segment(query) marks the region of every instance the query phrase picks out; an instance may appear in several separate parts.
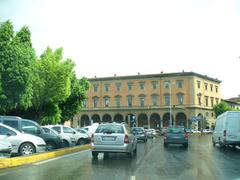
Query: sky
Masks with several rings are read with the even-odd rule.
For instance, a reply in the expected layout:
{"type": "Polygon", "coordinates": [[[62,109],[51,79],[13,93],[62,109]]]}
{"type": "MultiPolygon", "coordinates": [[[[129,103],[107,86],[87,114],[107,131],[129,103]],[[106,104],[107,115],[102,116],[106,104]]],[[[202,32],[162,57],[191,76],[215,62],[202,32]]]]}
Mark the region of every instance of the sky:
{"type": "Polygon", "coordinates": [[[64,50],[64,58],[71,58],[76,64],[75,71],[79,78],[84,76],[90,78],[95,76],[99,77],[131,75],[144,74],[157,74],[163,71],[164,73],[179,72],[183,70],[187,72],[191,71],[221,80],[221,90],[222,98],[226,98],[237,97],[240,93],[240,1],[238,0],[0,0],[0,22],[10,20],[13,24],[16,32],[23,26],[28,26],[32,34],[32,42],[38,56],[40,56],[48,46],[54,49],[62,46],[64,50]]]}

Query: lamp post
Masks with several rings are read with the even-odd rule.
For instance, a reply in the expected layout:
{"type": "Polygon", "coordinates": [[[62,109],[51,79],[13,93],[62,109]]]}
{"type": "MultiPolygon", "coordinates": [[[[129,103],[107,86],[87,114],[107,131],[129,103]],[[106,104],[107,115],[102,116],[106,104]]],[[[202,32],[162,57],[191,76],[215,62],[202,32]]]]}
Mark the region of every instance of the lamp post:
{"type": "Polygon", "coordinates": [[[172,115],[171,101],[172,98],[171,97],[172,92],[171,91],[171,81],[169,81],[169,98],[170,104],[169,102],[170,106],[170,110],[169,108],[170,116],[170,126],[172,126],[172,117],[171,113],[172,115]]]}

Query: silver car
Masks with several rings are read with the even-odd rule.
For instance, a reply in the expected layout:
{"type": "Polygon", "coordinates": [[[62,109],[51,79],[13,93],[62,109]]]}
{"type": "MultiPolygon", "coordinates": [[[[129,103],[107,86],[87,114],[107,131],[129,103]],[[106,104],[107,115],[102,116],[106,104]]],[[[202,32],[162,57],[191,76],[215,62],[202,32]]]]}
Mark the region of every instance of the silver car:
{"type": "Polygon", "coordinates": [[[133,134],[132,135],[130,128],[125,124],[111,123],[108,123],[104,124],[100,124],[93,135],[92,136],[92,144],[91,142],[92,149],[92,156],[97,159],[98,154],[101,153],[127,153],[131,158],[135,153],[136,155],[137,147],[137,140],[133,134]]]}
{"type": "Polygon", "coordinates": [[[0,158],[7,158],[11,156],[12,149],[12,145],[6,140],[0,140],[0,158]]]}
{"type": "Polygon", "coordinates": [[[12,153],[22,155],[29,155],[38,152],[45,152],[46,150],[46,145],[45,141],[41,138],[33,135],[22,133],[19,131],[6,125],[0,123],[0,140],[6,140],[10,142],[13,148],[12,153]]]}

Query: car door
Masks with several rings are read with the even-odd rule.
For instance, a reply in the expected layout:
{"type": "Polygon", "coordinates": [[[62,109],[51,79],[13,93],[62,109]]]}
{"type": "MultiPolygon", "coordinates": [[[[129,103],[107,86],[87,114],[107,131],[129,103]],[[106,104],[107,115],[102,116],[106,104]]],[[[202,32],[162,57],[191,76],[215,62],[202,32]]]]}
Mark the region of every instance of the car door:
{"type": "Polygon", "coordinates": [[[6,140],[11,143],[12,147],[13,147],[13,151],[17,152],[19,144],[20,144],[20,140],[17,137],[17,133],[13,131],[6,127],[0,125],[0,140],[6,140]]]}

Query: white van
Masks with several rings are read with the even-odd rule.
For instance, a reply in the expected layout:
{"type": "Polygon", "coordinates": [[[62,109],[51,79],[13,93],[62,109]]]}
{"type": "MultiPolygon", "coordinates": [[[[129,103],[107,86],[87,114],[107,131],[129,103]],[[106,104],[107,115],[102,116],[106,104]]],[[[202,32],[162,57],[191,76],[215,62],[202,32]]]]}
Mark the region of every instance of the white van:
{"type": "Polygon", "coordinates": [[[239,146],[240,144],[240,111],[228,111],[224,113],[217,117],[215,129],[213,133],[212,140],[213,145],[215,146],[215,144],[219,144],[220,147],[228,145],[237,146],[239,146]]]}

